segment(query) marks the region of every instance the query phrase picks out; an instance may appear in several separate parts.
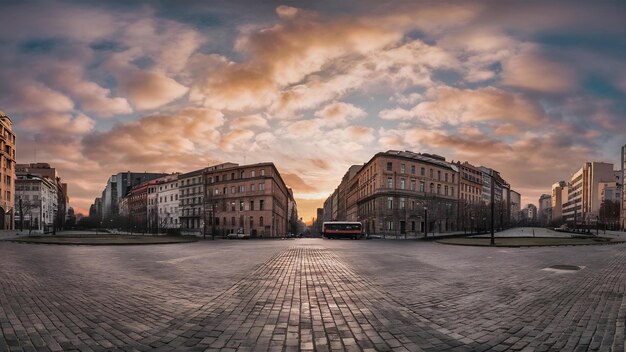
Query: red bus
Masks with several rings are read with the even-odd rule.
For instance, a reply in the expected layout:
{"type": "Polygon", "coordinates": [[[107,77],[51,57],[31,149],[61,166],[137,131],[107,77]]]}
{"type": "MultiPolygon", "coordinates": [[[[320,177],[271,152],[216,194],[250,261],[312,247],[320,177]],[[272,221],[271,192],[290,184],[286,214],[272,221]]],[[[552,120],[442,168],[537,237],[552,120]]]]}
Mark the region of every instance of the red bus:
{"type": "Polygon", "coordinates": [[[326,238],[346,238],[359,239],[363,237],[363,228],[361,222],[324,222],[322,229],[322,236],[326,238]]]}

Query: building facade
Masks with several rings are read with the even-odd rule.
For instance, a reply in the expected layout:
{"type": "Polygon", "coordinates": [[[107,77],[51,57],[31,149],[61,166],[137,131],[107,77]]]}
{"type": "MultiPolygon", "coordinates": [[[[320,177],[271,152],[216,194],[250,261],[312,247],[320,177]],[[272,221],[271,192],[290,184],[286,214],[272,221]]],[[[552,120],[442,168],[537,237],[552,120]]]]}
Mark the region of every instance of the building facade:
{"type": "Polygon", "coordinates": [[[542,194],[538,201],[538,208],[537,213],[538,211],[537,219],[540,226],[545,226],[552,222],[552,199],[551,195],[546,194],[542,194]]]}
{"type": "Polygon", "coordinates": [[[621,147],[621,213],[620,217],[621,227],[621,231],[626,231],[626,186],[625,188],[626,182],[626,145],[621,147]]]}
{"type": "Polygon", "coordinates": [[[596,223],[599,217],[599,212],[602,201],[600,183],[610,182],[615,183],[615,174],[613,170],[613,164],[601,162],[586,162],[582,167],[572,174],[568,187],[568,198],[567,202],[563,204],[563,217],[565,222],[573,223],[575,227],[583,226],[589,226],[596,223]]]}
{"type": "Polygon", "coordinates": [[[247,165],[241,165],[230,163],[226,163],[206,168],[204,172],[204,181],[206,185],[206,203],[204,207],[204,216],[206,220],[207,232],[215,236],[223,236],[230,233],[241,233],[248,234],[252,237],[282,237],[288,233],[289,213],[289,191],[274,163],[263,163],[247,165]]]}
{"type": "Polygon", "coordinates": [[[119,215],[119,201],[122,197],[126,196],[133,187],[150,180],[167,175],[163,173],[141,173],[126,171],[128,172],[121,172],[115,175],[111,175],[107,181],[107,184],[101,195],[102,203],[102,220],[107,220],[115,217],[119,215]]]}
{"type": "Polygon", "coordinates": [[[205,210],[204,198],[206,186],[203,180],[203,176],[206,171],[205,169],[201,169],[178,175],[179,199],[179,212],[180,210],[179,220],[181,231],[187,234],[199,235],[206,231],[204,214],[205,210]]]}
{"type": "Polygon", "coordinates": [[[12,130],[13,121],[7,115],[0,111],[0,140],[2,157],[0,157],[0,229],[9,230],[14,229],[15,203],[15,183],[16,177],[15,173],[16,157],[16,137],[12,130]]]}
{"type": "Polygon", "coordinates": [[[511,189],[510,194],[510,215],[511,223],[514,224],[518,224],[520,220],[521,204],[521,194],[511,189]]]}
{"type": "Polygon", "coordinates": [[[458,162],[457,165],[460,171],[459,184],[459,198],[467,204],[478,204],[482,202],[483,178],[483,171],[478,167],[474,166],[467,162],[462,163],[458,162]]]}
{"type": "Polygon", "coordinates": [[[28,164],[16,164],[16,173],[35,174],[45,177],[54,182],[57,189],[57,217],[55,221],[55,225],[59,230],[64,228],[67,215],[67,211],[69,204],[68,185],[63,182],[56,168],[52,167],[47,163],[32,163],[28,164]]]}
{"type": "Polygon", "coordinates": [[[552,185],[551,199],[552,215],[552,220],[556,223],[561,223],[563,220],[563,205],[568,202],[569,192],[569,188],[568,184],[564,181],[559,181],[552,185]]]}
{"type": "MultiPolygon", "coordinates": [[[[357,221],[363,222],[364,230],[369,234],[376,235],[417,236],[425,231],[445,232],[457,229],[458,167],[439,156],[402,151],[389,150],[377,154],[360,168],[349,182],[354,185],[350,190],[348,197],[353,196],[355,200],[350,207],[356,207],[357,221]]],[[[340,217],[335,220],[346,220],[340,217]]]]}
{"type": "Polygon", "coordinates": [[[180,228],[179,192],[178,181],[179,173],[173,173],[173,174],[161,177],[153,180],[148,187],[147,201],[148,221],[148,226],[151,231],[157,233],[164,230],[180,228]]]}
{"type": "Polygon", "coordinates": [[[56,180],[44,176],[22,173],[17,173],[15,189],[15,203],[16,205],[15,228],[22,230],[32,230],[39,233],[52,232],[57,218],[58,206],[58,198],[56,180]]]}

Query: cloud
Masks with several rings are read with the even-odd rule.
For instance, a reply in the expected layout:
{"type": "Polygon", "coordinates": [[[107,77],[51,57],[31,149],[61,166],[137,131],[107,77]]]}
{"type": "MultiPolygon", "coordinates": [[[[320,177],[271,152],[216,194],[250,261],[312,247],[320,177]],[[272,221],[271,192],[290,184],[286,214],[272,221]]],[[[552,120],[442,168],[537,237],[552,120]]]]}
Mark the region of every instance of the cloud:
{"type": "Polygon", "coordinates": [[[308,184],[301,178],[298,175],[290,173],[282,173],[281,175],[287,186],[291,188],[298,193],[308,193],[319,192],[316,188],[308,184]]]}
{"type": "Polygon", "coordinates": [[[160,114],[147,116],[135,121],[116,125],[108,132],[95,132],[86,136],[83,140],[83,151],[84,155],[98,161],[102,165],[116,166],[149,165],[156,168],[174,169],[178,168],[186,169],[189,161],[207,157],[203,154],[217,145],[221,135],[216,129],[224,124],[223,114],[215,110],[200,108],[186,108],[174,114],[168,115],[160,114]]]}
{"type": "Polygon", "coordinates": [[[520,123],[526,125],[536,126],[548,119],[540,105],[520,94],[508,92],[499,88],[489,87],[474,89],[460,89],[444,86],[430,89],[427,95],[428,101],[421,102],[409,110],[400,108],[382,110],[379,115],[384,120],[409,120],[418,121],[427,125],[437,127],[444,124],[459,125],[465,123],[497,121],[520,123]]]}
{"type": "Polygon", "coordinates": [[[364,118],[367,114],[365,111],[349,103],[338,102],[334,102],[327,105],[323,108],[315,113],[315,116],[321,118],[325,124],[332,126],[337,126],[344,125],[349,122],[357,119],[364,118]]]}
{"type": "Polygon", "coordinates": [[[162,73],[157,71],[149,71],[137,69],[131,66],[122,63],[112,64],[113,72],[119,85],[120,92],[126,96],[137,109],[142,110],[148,110],[157,108],[171,102],[187,93],[188,88],[182,85],[173,79],[168,77],[162,73]]]}
{"type": "Polygon", "coordinates": [[[54,90],[39,82],[26,79],[9,82],[4,84],[0,83],[0,86],[5,85],[6,93],[0,98],[5,105],[11,108],[11,112],[21,112],[25,113],[42,112],[64,112],[71,111],[74,107],[74,103],[70,98],[58,91],[54,90]]]}
{"type": "Polygon", "coordinates": [[[243,129],[250,128],[254,127],[264,129],[269,127],[267,120],[260,114],[254,114],[250,115],[240,116],[229,121],[230,128],[235,129],[243,129]]]}
{"type": "Polygon", "coordinates": [[[546,93],[562,93],[570,91],[574,89],[578,86],[578,79],[574,70],[565,63],[550,60],[536,53],[524,53],[512,57],[503,63],[503,84],[510,86],[546,93]]]}
{"type": "Polygon", "coordinates": [[[19,120],[19,127],[29,131],[44,131],[51,134],[58,134],[79,135],[84,134],[92,130],[95,125],[95,121],[87,116],[81,114],[77,115],[47,112],[33,115],[19,120]]]}

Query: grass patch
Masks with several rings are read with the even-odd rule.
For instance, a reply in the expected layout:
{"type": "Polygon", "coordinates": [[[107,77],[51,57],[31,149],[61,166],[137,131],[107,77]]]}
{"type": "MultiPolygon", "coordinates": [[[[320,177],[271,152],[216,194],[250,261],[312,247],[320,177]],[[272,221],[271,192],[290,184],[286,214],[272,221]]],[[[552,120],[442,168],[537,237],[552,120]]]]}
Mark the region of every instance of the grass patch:
{"type": "MultiPolygon", "coordinates": [[[[589,245],[613,243],[620,243],[623,241],[612,240],[611,238],[603,237],[581,238],[569,238],[547,237],[495,237],[495,246],[500,247],[552,246],[577,245],[589,245]]],[[[438,243],[454,245],[479,246],[490,246],[490,237],[475,238],[464,237],[462,238],[450,238],[437,240],[438,243]]]]}

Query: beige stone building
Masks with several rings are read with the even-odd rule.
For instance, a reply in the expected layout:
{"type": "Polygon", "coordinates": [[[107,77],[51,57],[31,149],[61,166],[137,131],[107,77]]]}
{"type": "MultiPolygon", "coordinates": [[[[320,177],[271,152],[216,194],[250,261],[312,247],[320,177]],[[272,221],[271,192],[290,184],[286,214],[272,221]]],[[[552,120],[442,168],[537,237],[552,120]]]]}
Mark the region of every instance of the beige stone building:
{"type": "Polygon", "coordinates": [[[613,164],[601,162],[586,162],[577,171],[572,174],[569,184],[568,198],[567,202],[563,204],[563,217],[566,222],[575,223],[575,227],[593,225],[597,221],[602,200],[601,189],[598,184],[605,182],[611,182],[615,183],[615,174],[613,170],[613,164]]]}
{"type": "Polygon", "coordinates": [[[14,228],[14,219],[15,211],[14,207],[15,197],[15,181],[16,177],[15,173],[16,157],[16,140],[15,135],[12,131],[12,121],[7,115],[0,111],[0,136],[2,156],[0,159],[0,213],[0,229],[11,230],[14,228]]]}
{"type": "Polygon", "coordinates": [[[457,166],[436,155],[415,153],[414,152],[389,150],[390,151],[378,153],[358,170],[352,179],[347,181],[348,189],[347,199],[351,200],[346,214],[351,214],[356,207],[357,220],[363,223],[365,232],[374,235],[402,235],[416,236],[422,234],[426,228],[431,232],[447,232],[457,229],[458,180],[459,174],[457,166]],[[428,212],[428,220],[426,225],[426,212],[428,212]]]}
{"type": "Polygon", "coordinates": [[[569,187],[565,181],[559,181],[552,185],[551,205],[552,209],[552,220],[558,223],[563,219],[563,204],[567,203],[568,199],[569,187]]]}

